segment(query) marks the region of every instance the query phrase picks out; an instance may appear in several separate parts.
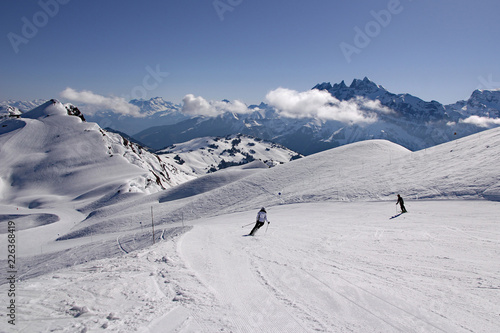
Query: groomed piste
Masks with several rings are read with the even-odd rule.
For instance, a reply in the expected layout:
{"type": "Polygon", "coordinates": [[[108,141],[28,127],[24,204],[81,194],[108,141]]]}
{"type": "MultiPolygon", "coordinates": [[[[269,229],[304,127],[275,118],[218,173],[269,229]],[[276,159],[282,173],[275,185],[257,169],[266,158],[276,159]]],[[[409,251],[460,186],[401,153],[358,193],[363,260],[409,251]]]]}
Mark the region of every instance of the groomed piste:
{"type": "MultiPolygon", "coordinates": [[[[29,332],[83,332],[87,331],[144,332],[495,332],[500,326],[500,231],[498,224],[500,189],[498,162],[500,155],[500,129],[495,129],[414,153],[385,140],[364,141],[323,152],[268,169],[259,164],[230,168],[194,179],[160,163],[153,155],[126,144],[118,137],[101,131],[99,127],[66,114],[63,104],[55,103],[38,110],[31,116],[2,122],[0,129],[0,224],[17,220],[17,330],[29,332]],[[258,231],[255,237],[246,237],[257,212],[264,205],[271,223],[258,231]],[[409,212],[397,217],[396,194],[402,194],[409,212]],[[161,171],[167,171],[169,175],[157,183],[161,171]]],[[[7,233],[0,234],[1,243],[6,245],[7,233]]],[[[6,323],[6,313],[0,313],[1,323],[6,323]]],[[[1,292],[2,305],[8,294],[1,292]]]]}

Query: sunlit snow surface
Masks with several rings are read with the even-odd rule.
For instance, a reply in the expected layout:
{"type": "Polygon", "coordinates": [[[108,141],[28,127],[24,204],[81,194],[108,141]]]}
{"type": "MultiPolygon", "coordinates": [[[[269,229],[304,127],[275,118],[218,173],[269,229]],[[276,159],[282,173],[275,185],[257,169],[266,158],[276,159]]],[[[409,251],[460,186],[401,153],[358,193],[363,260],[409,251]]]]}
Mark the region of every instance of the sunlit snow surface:
{"type": "MultiPolygon", "coordinates": [[[[498,222],[500,193],[500,130],[495,129],[415,153],[387,141],[373,140],[340,147],[268,169],[255,166],[231,168],[191,180],[179,178],[165,190],[145,190],[154,155],[136,161],[123,155],[132,154],[118,137],[105,138],[98,128],[67,115],[58,106],[31,119],[8,120],[7,127],[0,127],[0,210],[2,266],[6,267],[6,221],[16,220],[17,290],[17,330],[28,332],[91,332],[105,330],[115,332],[496,332],[500,326],[500,229],[498,222]],[[255,237],[246,237],[261,206],[266,206],[271,224],[261,228],[255,237]],[[409,213],[397,216],[396,193],[403,195],[409,213]],[[151,231],[151,222],[155,224],[155,245],[151,231]]],[[[2,288],[0,304],[7,304],[6,269],[0,272],[2,288]]],[[[10,330],[5,311],[0,312],[0,331],[10,330]]]]}
{"type": "MultiPolygon", "coordinates": [[[[19,328],[28,332],[98,330],[103,327],[115,332],[339,332],[495,332],[500,324],[499,290],[500,286],[500,231],[498,225],[498,203],[486,201],[408,201],[407,208],[411,212],[390,220],[397,210],[393,202],[338,202],[286,205],[267,208],[271,222],[267,231],[264,226],[255,237],[245,237],[251,227],[241,227],[253,220],[256,211],[248,211],[188,222],[195,228],[180,236],[174,236],[147,248],[112,258],[93,261],[60,270],[47,267],[47,274],[19,283],[19,328]]],[[[94,240],[83,247],[75,247],[74,258],[91,256],[96,248],[118,254],[120,242],[129,236],[112,235],[106,247],[103,240],[94,240]]],[[[138,242],[142,234],[139,229],[134,235],[138,242]]]]}

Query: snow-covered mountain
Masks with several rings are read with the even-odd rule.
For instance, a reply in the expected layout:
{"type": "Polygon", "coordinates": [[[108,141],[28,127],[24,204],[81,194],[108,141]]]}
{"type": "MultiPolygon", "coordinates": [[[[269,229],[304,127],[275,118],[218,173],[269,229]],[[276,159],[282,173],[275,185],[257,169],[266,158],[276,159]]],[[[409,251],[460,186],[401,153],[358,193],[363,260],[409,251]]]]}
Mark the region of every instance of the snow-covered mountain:
{"type": "Polygon", "coordinates": [[[456,103],[445,106],[446,109],[451,111],[457,112],[466,117],[473,116],[485,117],[492,118],[500,118],[500,90],[478,90],[480,89],[474,91],[469,99],[465,101],[459,101],[456,103]]]}
{"type": "Polygon", "coordinates": [[[155,97],[148,100],[142,99],[134,99],[129,101],[129,103],[138,106],[140,109],[140,113],[146,115],[150,116],[155,114],[159,112],[168,111],[176,111],[180,110],[180,105],[171,102],[165,101],[160,97],[155,97]]]}
{"type": "Polygon", "coordinates": [[[197,175],[201,175],[236,165],[243,165],[255,161],[260,161],[265,165],[271,167],[304,157],[280,145],[257,138],[239,134],[225,137],[206,137],[194,139],[187,142],[173,145],[157,152],[161,158],[168,161],[178,163],[177,167],[187,173],[193,173],[197,175]]]}
{"type": "Polygon", "coordinates": [[[397,119],[417,124],[421,124],[445,121],[457,121],[460,115],[453,113],[448,113],[443,105],[436,101],[427,102],[409,94],[395,94],[388,91],[382,86],[376,84],[365,77],[363,80],[355,79],[348,87],[343,80],[340,84],[322,83],[317,85],[312,89],[326,90],[333,96],[340,100],[350,100],[357,97],[364,97],[371,100],[378,100],[383,105],[395,111],[397,115],[389,114],[385,114],[386,120],[393,120],[397,119]]]}
{"type": "Polygon", "coordinates": [[[51,100],[18,117],[5,119],[1,122],[0,133],[0,197],[3,203],[21,207],[39,208],[50,207],[63,202],[73,202],[81,208],[87,205],[93,205],[97,201],[134,193],[153,193],[179,184],[193,177],[164,162],[156,155],[150,153],[141,147],[128,141],[117,134],[104,131],[97,124],[84,121],[84,117],[78,109],[70,104],[64,105],[56,100],[51,100]]]}
{"type": "Polygon", "coordinates": [[[293,118],[285,117],[268,105],[263,103],[257,106],[248,106],[256,111],[246,114],[225,113],[216,117],[199,117],[185,120],[174,125],[154,126],[133,136],[153,149],[160,149],[166,146],[204,136],[223,136],[241,133],[273,141],[306,155],[350,143],[371,139],[386,139],[399,144],[411,150],[419,150],[478,132],[485,129],[477,124],[462,122],[471,115],[476,114],[494,116],[498,113],[497,92],[491,91],[474,92],[466,112],[460,107],[445,106],[436,101],[427,102],[409,94],[394,94],[366,78],[362,80],[355,79],[348,87],[343,81],[339,84],[321,83],[312,88],[327,91],[334,97],[341,101],[354,101],[360,98],[378,103],[393,112],[377,112],[377,122],[366,124],[352,124],[331,120],[323,120],[312,118],[293,118]]]}
{"type": "MultiPolygon", "coordinates": [[[[171,102],[165,101],[160,97],[156,97],[148,100],[138,99],[129,100],[129,103],[138,106],[142,117],[134,117],[129,115],[117,114],[111,110],[101,109],[95,110],[95,107],[91,106],[92,112],[84,114],[89,122],[95,122],[99,124],[101,128],[110,128],[131,135],[153,126],[174,124],[180,121],[191,118],[180,111],[182,106],[171,102]]],[[[46,102],[47,100],[38,99],[31,101],[21,101],[9,100],[0,102],[0,116],[7,113],[7,107],[18,109],[21,112],[27,112],[36,107],[46,102]]],[[[78,105],[80,109],[85,110],[88,106],[83,103],[78,105]]]]}
{"type": "MultiPolygon", "coordinates": [[[[154,150],[159,150],[172,145],[207,136],[222,137],[229,135],[243,134],[275,142],[295,151],[306,155],[351,143],[371,139],[386,139],[415,151],[469,135],[500,124],[500,90],[476,90],[468,100],[448,105],[444,105],[436,101],[427,102],[409,94],[394,94],[366,78],[361,80],[356,79],[348,86],[344,81],[333,85],[327,82],[315,85],[313,89],[327,91],[330,95],[343,102],[352,102],[361,98],[394,112],[379,112],[375,109],[369,111],[377,115],[377,122],[358,124],[312,118],[292,118],[284,116],[274,108],[264,103],[247,107],[254,112],[242,114],[227,112],[214,117],[194,117],[181,112],[183,106],[164,101],[160,96],[149,100],[133,100],[129,103],[139,106],[143,118],[117,114],[109,110],[98,110],[95,114],[85,115],[89,121],[96,122],[103,128],[110,128],[125,133],[154,150]]],[[[26,111],[26,107],[41,102],[39,100],[30,102],[7,101],[0,104],[4,106],[3,114],[7,114],[5,106],[17,107],[21,111],[26,111]]]]}
{"type": "MultiPolygon", "coordinates": [[[[431,331],[450,332],[494,332],[500,325],[498,310],[499,263],[497,214],[500,198],[500,180],[497,163],[500,153],[500,127],[416,152],[385,140],[371,140],[349,144],[269,168],[248,165],[220,170],[147,195],[126,192],[136,178],[148,177],[151,165],[136,166],[127,157],[141,164],[142,155],[123,141],[72,115],[61,103],[54,103],[0,123],[0,223],[15,223],[16,255],[16,278],[13,284],[7,270],[0,271],[0,286],[16,287],[16,324],[30,332],[62,331],[169,332],[256,332],[335,332],[339,331],[384,332],[431,331]],[[254,237],[244,237],[261,206],[266,206],[271,222],[254,237]],[[410,213],[396,216],[395,196],[400,192],[410,213]]],[[[0,244],[7,244],[9,234],[1,233],[0,244]]],[[[1,298],[8,305],[6,291],[1,298]]],[[[7,266],[6,255],[0,263],[7,266]]]]}

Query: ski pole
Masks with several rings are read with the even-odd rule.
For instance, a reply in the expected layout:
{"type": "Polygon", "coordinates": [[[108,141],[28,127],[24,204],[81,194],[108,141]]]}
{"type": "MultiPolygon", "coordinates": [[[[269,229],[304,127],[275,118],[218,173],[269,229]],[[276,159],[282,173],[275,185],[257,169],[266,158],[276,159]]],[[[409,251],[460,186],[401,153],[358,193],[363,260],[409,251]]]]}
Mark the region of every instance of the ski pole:
{"type": "Polygon", "coordinates": [[[254,224],[254,222],[251,223],[243,226],[242,227],[242,228],[246,227],[252,224],[254,224]]]}
{"type": "Polygon", "coordinates": [[[268,225],[266,227],[266,232],[264,233],[267,233],[268,227],[270,223],[270,221],[268,221],[268,225]]]}

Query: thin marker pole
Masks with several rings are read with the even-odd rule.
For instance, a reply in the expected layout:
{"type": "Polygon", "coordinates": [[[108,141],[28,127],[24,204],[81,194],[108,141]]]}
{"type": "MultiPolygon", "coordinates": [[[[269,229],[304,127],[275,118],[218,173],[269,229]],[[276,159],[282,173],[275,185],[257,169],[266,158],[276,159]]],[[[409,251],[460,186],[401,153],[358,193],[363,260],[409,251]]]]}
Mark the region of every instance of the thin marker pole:
{"type": "Polygon", "coordinates": [[[153,244],[155,244],[155,238],[154,227],[153,212],[153,208],[151,205],[151,212],[152,224],[153,240],[153,244]]]}

